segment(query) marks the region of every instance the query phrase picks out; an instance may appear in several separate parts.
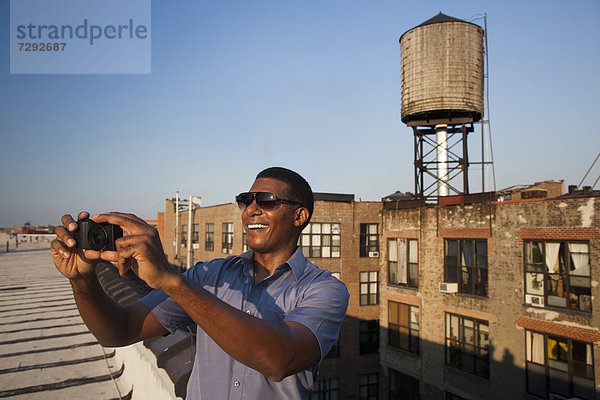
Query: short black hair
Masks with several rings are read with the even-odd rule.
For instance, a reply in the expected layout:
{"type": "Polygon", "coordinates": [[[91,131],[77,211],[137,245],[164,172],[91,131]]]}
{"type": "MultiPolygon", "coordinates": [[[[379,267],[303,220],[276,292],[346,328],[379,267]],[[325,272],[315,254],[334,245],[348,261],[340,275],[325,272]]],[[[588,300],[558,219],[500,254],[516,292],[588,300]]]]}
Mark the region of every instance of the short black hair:
{"type": "Polygon", "coordinates": [[[260,172],[256,177],[256,179],[263,178],[269,178],[278,180],[288,184],[289,188],[289,200],[293,200],[298,202],[308,210],[309,216],[303,228],[307,225],[310,220],[313,213],[314,205],[314,197],[312,189],[306,180],[299,174],[289,169],[281,167],[270,167],[260,172]]]}

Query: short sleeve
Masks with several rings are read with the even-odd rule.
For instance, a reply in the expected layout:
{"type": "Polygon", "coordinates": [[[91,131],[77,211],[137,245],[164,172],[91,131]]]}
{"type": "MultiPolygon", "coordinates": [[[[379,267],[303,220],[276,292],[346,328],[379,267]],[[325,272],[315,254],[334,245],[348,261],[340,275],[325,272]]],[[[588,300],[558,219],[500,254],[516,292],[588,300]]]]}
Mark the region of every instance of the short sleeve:
{"type": "MultiPolygon", "coordinates": [[[[139,300],[143,305],[147,307],[157,320],[168,330],[173,333],[177,330],[196,325],[195,323],[179,305],[163,291],[155,290],[139,300]]],[[[197,264],[184,272],[185,276],[194,281],[198,281],[198,273],[201,272],[201,264],[197,264]]]]}
{"type": "Polygon", "coordinates": [[[340,329],[346,313],[349,299],[349,294],[347,289],[343,282],[332,276],[327,272],[314,280],[304,294],[298,301],[295,308],[285,316],[284,321],[294,321],[302,324],[309,328],[315,335],[319,343],[321,350],[321,360],[325,357],[337,340],[339,336],[340,329]]]}

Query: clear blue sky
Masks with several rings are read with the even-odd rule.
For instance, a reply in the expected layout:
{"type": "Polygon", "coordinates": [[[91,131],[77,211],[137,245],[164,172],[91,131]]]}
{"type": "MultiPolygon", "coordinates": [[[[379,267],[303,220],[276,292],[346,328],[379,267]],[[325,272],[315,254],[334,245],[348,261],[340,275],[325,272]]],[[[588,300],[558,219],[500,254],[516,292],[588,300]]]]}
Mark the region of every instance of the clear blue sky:
{"type": "MultiPolygon", "coordinates": [[[[376,200],[397,190],[414,191],[412,130],[400,122],[400,35],[440,12],[468,21],[487,12],[490,83],[490,112],[497,188],[549,179],[564,179],[567,184],[578,184],[600,150],[600,128],[595,119],[600,109],[600,0],[550,1],[217,1],[152,1],[152,73],[148,75],[9,75],[9,1],[0,0],[0,227],[31,221],[35,225],[58,224],[61,214],[85,209],[95,213],[120,209],[150,219],[164,209],[164,199],[173,197],[178,189],[182,196],[201,195],[205,205],[229,202],[238,193],[249,188],[257,171],[272,165],[288,166],[306,176],[315,191],[353,193],[363,200],[376,200]]],[[[585,182],[590,185],[600,173],[598,164],[585,182]]]]}

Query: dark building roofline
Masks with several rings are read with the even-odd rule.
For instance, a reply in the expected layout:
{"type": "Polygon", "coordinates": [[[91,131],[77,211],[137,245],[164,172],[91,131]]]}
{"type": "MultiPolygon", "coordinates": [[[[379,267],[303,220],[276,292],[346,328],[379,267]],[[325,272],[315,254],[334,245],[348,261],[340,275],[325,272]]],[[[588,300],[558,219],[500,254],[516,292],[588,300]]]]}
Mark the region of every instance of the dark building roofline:
{"type": "Polygon", "coordinates": [[[349,203],[353,202],[355,197],[354,194],[348,194],[328,193],[324,193],[317,192],[313,193],[315,201],[323,201],[340,202],[344,202],[349,203]]]}
{"type": "Polygon", "coordinates": [[[595,190],[589,186],[583,186],[581,190],[575,185],[569,185],[567,193],[557,197],[558,199],[567,198],[575,198],[596,197],[600,197],[600,190],[595,190]]]}

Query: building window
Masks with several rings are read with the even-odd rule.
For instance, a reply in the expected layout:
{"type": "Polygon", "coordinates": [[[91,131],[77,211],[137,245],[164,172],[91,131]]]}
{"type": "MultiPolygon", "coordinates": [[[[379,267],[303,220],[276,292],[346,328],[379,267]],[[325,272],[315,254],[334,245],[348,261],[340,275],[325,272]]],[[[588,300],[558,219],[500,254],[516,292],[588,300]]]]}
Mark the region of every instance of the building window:
{"type": "Polygon", "coordinates": [[[526,191],[522,191],[521,194],[521,199],[538,199],[545,198],[549,195],[548,194],[547,190],[530,190],[526,191]]]}
{"type": "Polygon", "coordinates": [[[488,322],[447,313],[446,316],[446,364],[450,365],[478,376],[485,378],[489,378],[489,329],[488,322]]]}
{"type": "Polygon", "coordinates": [[[180,259],[180,267],[183,269],[187,269],[187,258],[185,256],[181,256],[180,259]]]}
{"type": "Polygon", "coordinates": [[[559,398],[573,398],[589,400],[595,399],[595,389],[593,359],[593,344],[544,333],[539,333],[531,331],[526,331],[526,364],[527,392],[542,398],[557,398],[551,395],[563,396],[559,398]]]}
{"type": "Polygon", "coordinates": [[[390,284],[401,285],[414,288],[418,288],[418,248],[416,239],[388,239],[388,281],[390,284]]]}
{"type": "Polygon", "coordinates": [[[214,223],[206,223],[205,228],[205,250],[208,251],[214,251],[214,223]]]}
{"type": "Polygon", "coordinates": [[[248,240],[247,233],[245,232],[243,232],[242,237],[242,252],[244,252],[248,250],[248,240]]]}
{"type": "Polygon", "coordinates": [[[325,357],[327,359],[338,358],[340,355],[340,349],[339,338],[333,345],[330,350],[325,357]]]}
{"type": "Polygon", "coordinates": [[[359,400],[378,400],[379,384],[379,374],[375,373],[370,374],[361,374],[359,380],[360,378],[359,396],[359,400]]]}
{"type": "Polygon", "coordinates": [[[419,354],[419,308],[417,307],[392,301],[388,301],[388,343],[392,346],[409,351],[415,354],[419,354]]]}
{"type": "Polygon", "coordinates": [[[487,296],[488,286],[488,271],[487,240],[460,239],[445,239],[445,257],[444,261],[445,273],[445,282],[458,283],[458,292],[463,293],[483,296],[487,296]]]}
{"type": "Polygon", "coordinates": [[[186,224],[182,224],[181,229],[181,245],[182,247],[186,247],[187,245],[187,235],[188,227],[186,224]]]}
{"type": "Polygon", "coordinates": [[[377,223],[360,223],[360,257],[379,257],[379,231],[377,223]]]}
{"type": "Polygon", "coordinates": [[[419,380],[399,372],[390,368],[389,371],[389,400],[419,400],[419,380]]]}
{"type": "Polygon", "coordinates": [[[379,320],[361,320],[359,323],[359,330],[360,354],[369,354],[378,352],[379,344],[379,320]]]}
{"type": "Polygon", "coordinates": [[[379,281],[378,277],[379,271],[366,271],[364,272],[360,272],[360,305],[375,305],[379,303],[378,289],[379,281]]]}
{"type": "Polygon", "coordinates": [[[312,400],[339,400],[339,378],[333,378],[331,379],[320,379],[315,382],[313,389],[312,400]]]}
{"type": "Polygon", "coordinates": [[[524,243],[525,249],[525,303],[541,306],[545,305],[572,309],[591,313],[591,276],[589,243],[558,241],[527,241],[524,243]]]}
{"type": "Polygon", "coordinates": [[[199,242],[199,224],[193,224],[193,228],[192,243],[194,244],[198,244],[199,242]]]}
{"type": "Polygon", "coordinates": [[[222,253],[228,254],[232,254],[233,244],[233,223],[222,223],[222,253]]]}
{"type": "Polygon", "coordinates": [[[331,275],[339,280],[341,280],[341,273],[339,272],[331,272],[331,275]]]}
{"type": "Polygon", "coordinates": [[[299,244],[302,248],[302,252],[306,257],[321,258],[340,257],[341,253],[340,224],[334,223],[309,223],[304,229],[299,239],[299,244]]]}

